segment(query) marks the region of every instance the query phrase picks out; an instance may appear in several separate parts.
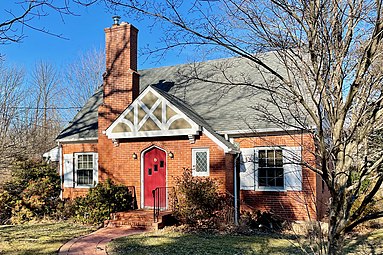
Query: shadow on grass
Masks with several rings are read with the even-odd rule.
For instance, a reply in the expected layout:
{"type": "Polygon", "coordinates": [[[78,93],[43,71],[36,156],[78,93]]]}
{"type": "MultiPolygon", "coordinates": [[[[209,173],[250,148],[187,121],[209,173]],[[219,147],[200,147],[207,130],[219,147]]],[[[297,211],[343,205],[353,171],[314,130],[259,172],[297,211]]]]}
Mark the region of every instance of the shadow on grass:
{"type": "Polygon", "coordinates": [[[351,241],[346,245],[345,249],[345,253],[348,254],[369,254],[374,255],[383,254],[383,229],[381,229],[376,231],[362,234],[358,234],[351,237],[352,241],[351,241]]]}
{"type": "Polygon", "coordinates": [[[234,254],[301,254],[300,250],[292,245],[291,240],[281,239],[266,235],[258,236],[243,236],[225,235],[203,234],[197,234],[167,233],[160,232],[126,237],[114,240],[109,246],[108,252],[113,255],[122,254],[128,254],[132,255],[137,254],[211,254],[229,255],[234,254]]]}

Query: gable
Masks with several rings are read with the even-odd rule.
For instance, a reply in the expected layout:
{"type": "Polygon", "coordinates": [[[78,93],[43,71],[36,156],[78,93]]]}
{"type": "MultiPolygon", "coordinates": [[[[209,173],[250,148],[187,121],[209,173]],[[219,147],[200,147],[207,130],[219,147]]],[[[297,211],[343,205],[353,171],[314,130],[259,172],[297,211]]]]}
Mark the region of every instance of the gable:
{"type": "Polygon", "coordinates": [[[185,135],[196,135],[201,129],[201,127],[188,117],[184,113],[168,100],[161,95],[149,85],[134,101],[117,119],[106,131],[106,135],[111,139],[131,138],[150,137],[185,135]]]}

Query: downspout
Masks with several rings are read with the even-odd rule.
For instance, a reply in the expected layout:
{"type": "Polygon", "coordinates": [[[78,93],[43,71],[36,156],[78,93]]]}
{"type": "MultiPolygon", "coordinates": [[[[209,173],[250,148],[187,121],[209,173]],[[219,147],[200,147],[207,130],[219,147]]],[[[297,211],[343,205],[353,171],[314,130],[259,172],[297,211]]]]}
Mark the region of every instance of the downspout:
{"type": "Polygon", "coordinates": [[[237,161],[240,155],[240,153],[237,153],[234,159],[234,221],[235,225],[237,225],[239,224],[238,205],[238,192],[237,185],[238,187],[237,180],[237,161]]]}
{"type": "Polygon", "coordinates": [[[62,165],[63,163],[62,156],[63,158],[62,151],[62,146],[59,141],[58,143],[57,141],[57,144],[59,152],[59,166],[60,182],[60,199],[63,199],[63,169],[62,165]]]}

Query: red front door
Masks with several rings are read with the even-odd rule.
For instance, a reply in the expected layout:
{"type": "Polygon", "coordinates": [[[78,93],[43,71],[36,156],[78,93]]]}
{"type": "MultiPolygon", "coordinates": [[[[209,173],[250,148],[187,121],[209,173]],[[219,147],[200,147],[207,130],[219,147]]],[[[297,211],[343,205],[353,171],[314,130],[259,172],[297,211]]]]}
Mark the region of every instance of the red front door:
{"type": "Polygon", "coordinates": [[[160,187],[166,187],[166,153],[158,148],[153,148],[144,153],[144,207],[153,207],[153,196],[152,192],[155,188],[160,187]]]}

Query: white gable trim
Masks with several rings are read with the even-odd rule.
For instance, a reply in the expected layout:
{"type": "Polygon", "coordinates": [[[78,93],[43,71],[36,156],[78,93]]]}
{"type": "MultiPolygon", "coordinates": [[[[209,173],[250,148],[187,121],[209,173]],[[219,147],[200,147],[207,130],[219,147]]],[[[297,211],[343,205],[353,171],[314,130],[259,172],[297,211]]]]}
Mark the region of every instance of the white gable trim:
{"type": "Polygon", "coordinates": [[[170,102],[151,87],[149,85],[116,120],[106,129],[105,133],[109,139],[134,138],[145,137],[173,136],[184,135],[197,135],[201,131],[201,127],[170,102]],[[183,119],[190,124],[191,128],[185,129],[175,129],[169,130],[170,124],[179,119],[183,119]],[[153,94],[158,98],[150,109],[141,101],[150,91],[153,94]],[[159,130],[139,131],[149,118],[161,129],[159,130]],[[133,131],[129,132],[124,132],[112,133],[112,130],[120,123],[126,124],[133,131]],[[161,103],[162,109],[162,119],[159,120],[154,116],[154,112],[161,103]],[[166,120],[166,107],[170,107],[177,114],[166,120]],[[142,120],[138,121],[138,105],[146,114],[142,120]],[[134,117],[133,123],[124,117],[131,111],[133,111],[134,117]]]}

